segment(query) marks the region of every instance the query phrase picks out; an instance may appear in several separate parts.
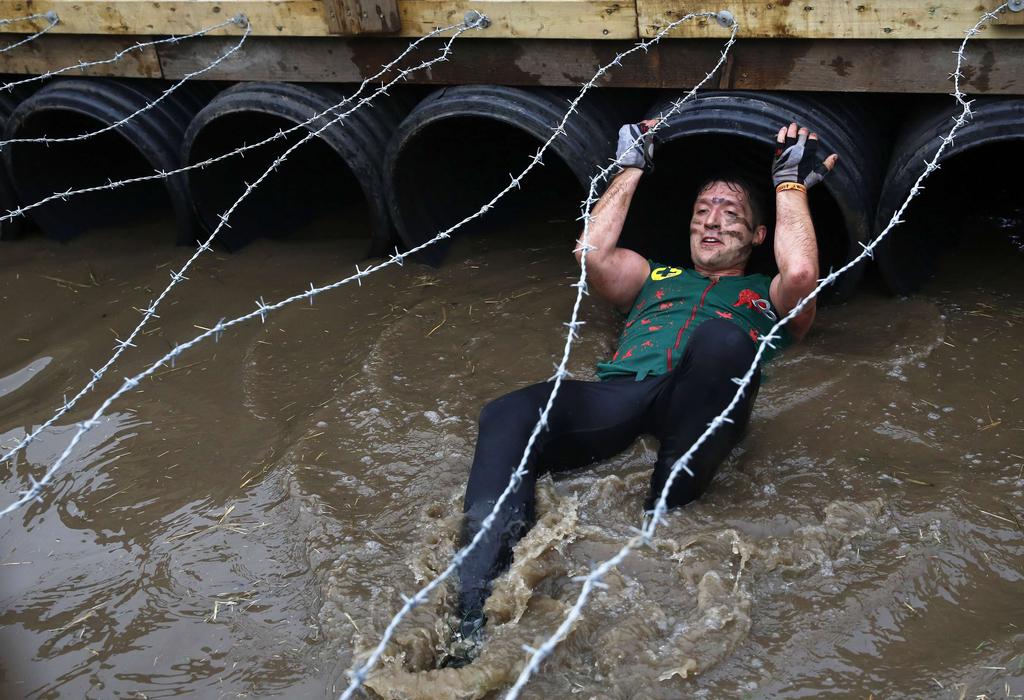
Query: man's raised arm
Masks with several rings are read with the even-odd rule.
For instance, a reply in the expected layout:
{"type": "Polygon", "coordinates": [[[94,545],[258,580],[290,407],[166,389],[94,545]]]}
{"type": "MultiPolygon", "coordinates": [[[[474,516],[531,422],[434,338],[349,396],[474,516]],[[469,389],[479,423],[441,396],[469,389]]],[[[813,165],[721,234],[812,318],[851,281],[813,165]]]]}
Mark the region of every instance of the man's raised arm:
{"type": "MultiPolygon", "coordinates": [[[[782,127],[777,136],[777,146],[773,169],[773,178],[776,189],[776,223],[774,251],[779,272],[771,283],[771,300],[781,314],[788,314],[803,297],[807,296],[816,286],[819,277],[818,254],[815,232],[808,205],[807,189],[823,179],[834,166],[839,157],[833,153],[822,163],[816,163],[815,156],[818,140],[816,135],[792,122],[788,127],[782,127]]],[[[805,336],[815,317],[816,305],[813,299],[788,325],[790,333],[798,340],[805,336]]]]}
{"type": "MultiPolygon", "coordinates": [[[[651,167],[653,155],[653,140],[647,136],[637,145],[633,144],[654,122],[650,121],[635,125],[625,125],[620,129],[616,159],[624,169],[616,175],[592,211],[587,243],[594,248],[587,253],[587,268],[590,285],[603,298],[620,310],[625,311],[631,306],[650,272],[650,267],[646,259],[637,253],[617,246],[634,193],[645,170],[651,167]]],[[[578,261],[582,258],[582,241],[579,240],[575,254],[578,261]]]]}

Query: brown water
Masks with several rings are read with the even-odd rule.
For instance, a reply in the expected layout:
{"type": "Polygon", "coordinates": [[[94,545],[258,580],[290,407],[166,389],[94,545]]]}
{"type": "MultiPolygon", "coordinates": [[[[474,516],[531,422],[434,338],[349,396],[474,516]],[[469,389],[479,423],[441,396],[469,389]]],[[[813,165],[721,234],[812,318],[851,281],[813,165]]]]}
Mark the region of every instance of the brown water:
{"type": "MultiPolygon", "coordinates": [[[[40,503],[0,522],[0,692],[5,697],[330,697],[342,691],[354,654],[370,649],[406,594],[443,565],[450,553],[482,403],[506,390],[548,377],[562,345],[576,277],[568,223],[459,243],[441,270],[408,264],[235,330],[187,354],[120,402],[85,440],[40,503]]],[[[1020,400],[1024,314],[1016,303],[1023,260],[1015,250],[960,254],[921,295],[901,301],[865,291],[854,302],[822,311],[811,340],[775,362],[761,391],[751,433],[700,502],[670,515],[655,546],[626,560],[525,694],[532,698],[1006,698],[1024,694],[1024,408],[1020,400]]],[[[463,669],[432,670],[448,639],[449,592],[405,622],[370,688],[387,698],[498,698],[525,662],[521,646],[551,632],[579,589],[570,579],[614,552],[637,523],[655,446],[647,439],[617,459],[540,486],[540,518],[489,602],[489,638],[480,658],[463,669]]],[[[34,238],[0,245],[0,444],[11,445],[50,414],[107,356],[189,251],[170,247],[166,231],[107,231],[62,246],[34,238]]],[[[165,305],[140,344],[84,404],[4,469],[4,503],[60,453],[74,426],[127,375],[221,318],[349,273],[364,251],[360,240],[263,241],[233,256],[207,255],[165,305]]],[[[570,369],[586,377],[615,340],[616,316],[591,301],[570,369]]]]}

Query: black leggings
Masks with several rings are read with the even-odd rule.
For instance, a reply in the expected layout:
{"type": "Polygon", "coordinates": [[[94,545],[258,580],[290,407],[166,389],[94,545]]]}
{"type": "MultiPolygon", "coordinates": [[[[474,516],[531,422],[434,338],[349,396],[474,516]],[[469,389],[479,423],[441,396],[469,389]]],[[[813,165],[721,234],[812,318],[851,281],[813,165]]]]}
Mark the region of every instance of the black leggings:
{"type": "MultiPolygon", "coordinates": [[[[641,434],[652,435],[661,442],[645,507],[651,509],[662,490],[672,466],[730,401],[737,387],[730,378],[742,376],[753,361],[756,346],[742,328],[722,318],[703,322],[690,338],[680,363],[671,372],[637,381],[632,378],[619,378],[600,382],[564,381],[549,414],[548,428],[539,435],[528,463],[528,472],[518,490],[510,495],[491,528],[460,568],[460,608],[464,614],[480,609],[489,592],[490,581],[509,565],[513,546],[535,522],[535,480],[546,471],[562,472],[606,459],[626,449],[641,434]]],[[[468,543],[505,488],[521,457],[529,436],[551,392],[552,382],[543,382],[509,393],[487,404],[480,414],[478,440],[465,496],[462,544],[468,543]]],[[[760,381],[760,371],[730,417],[735,423],[722,425],[700,448],[688,465],[696,476],[681,473],[673,482],[668,501],[670,507],[681,506],[697,498],[706,490],[716,470],[742,436],[751,412],[760,381]]]]}

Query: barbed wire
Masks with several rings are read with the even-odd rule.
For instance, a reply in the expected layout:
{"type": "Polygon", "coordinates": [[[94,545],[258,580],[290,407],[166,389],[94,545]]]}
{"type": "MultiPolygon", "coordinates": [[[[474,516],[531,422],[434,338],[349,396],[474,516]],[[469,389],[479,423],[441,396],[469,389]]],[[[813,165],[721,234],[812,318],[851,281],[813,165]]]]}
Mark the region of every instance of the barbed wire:
{"type": "MultiPolygon", "coordinates": [[[[47,420],[40,424],[0,458],[0,464],[8,460],[33,441],[44,431],[72,409],[82,397],[89,393],[129,346],[134,346],[133,342],[151,318],[157,318],[156,309],[176,284],[185,278],[184,274],[201,254],[210,248],[210,244],[226,220],[222,218],[215,232],[202,244],[183,266],[171,275],[171,281],[159,296],[143,310],[143,318],[125,340],[116,340],[114,354],[97,370],[91,370],[92,377],[69,402],[66,396],[62,406],[47,420]]],[[[298,126],[288,130],[299,128],[348,103],[360,95],[366,86],[391,70],[424,41],[440,34],[460,28],[462,23],[436,29],[412,42],[397,58],[382,67],[380,71],[364,80],[353,94],[298,126]]],[[[433,62],[425,62],[405,70],[400,78],[430,66],[433,62]]],[[[324,129],[347,116],[367,102],[361,101],[359,105],[323,127],[324,129]]],[[[237,150],[206,162],[211,162],[241,153],[243,149],[237,150]]],[[[373,98],[386,91],[393,81],[374,93],[373,98]]],[[[279,133],[260,143],[268,143],[284,132],[279,133]]],[[[118,185],[113,183],[99,189],[108,189],[118,185]]],[[[441,55],[447,56],[448,43],[441,55]]],[[[183,168],[163,176],[189,169],[183,168]]],[[[247,196],[250,189],[242,196],[247,196]]],[[[300,145],[305,139],[295,145],[300,145]]],[[[293,148],[285,152],[290,153],[293,148]]]]}
{"type": "MultiPolygon", "coordinates": [[[[280,129],[272,135],[251,144],[244,144],[231,151],[171,170],[155,170],[152,174],[115,181],[109,181],[105,184],[53,193],[31,204],[18,206],[0,217],[0,224],[21,216],[34,209],[58,200],[65,201],[70,197],[115,189],[129,185],[166,178],[206,167],[245,153],[286,137],[290,134],[307,127],[335,112],[360,94],[366,86],[392,70],[410,53],[423,42],[440,34],[451,30],[461,25],[452,25],[448,27],[439,28],[411,42],[401,54],[384,66],[375,74],[365,79],[354,94],[347,97],[335,104],[286,129],[280,129]]],[[[406,73],[413,72],[410,68],[406,73]]],[[[422,69],[417,66],[415,70],[422,69]]]]}
{"type": "MultiPolygon", "coordinates": [[[[583,296],[587,294],[585,271],[585,262],[582,263],[580,280],[575,284],[577,294],[561,362],[557,367],[551,394],[528,440],[522,457],[508,484],[471,540],[454,555],[446,568],[411,597],[402,596],[404,605],[387,626],[381,640],[365,662],[351,674],[351,681],[339,700],[348,700],[365,681],[367,675],[379,660],[402,619],[417,606],[426,602],[431,592],[455,572],[491,528],[509,495],[517,489],[527,472],[526,465],[537,438],[547,424],[548,416],[562,381],[569,374],[566,368],[572,343],[578,337],[576,331],[581,324],[577,319],[583,296]]],[[[565,125],[582,99],[604,74],[613,67],[621,65],[622,59],[637,51],[645,51],[677,26],[691,19],[721,17],[720,13],[702,12],[688,14],[666,26],[650,39],[640,42],[599,68],[592,78],[584,85],[550,138],[537,153],[523,175],[538,162],[543,152],[564,130],[565,125]]],[[[617,158],[591,178],[583,220],[589,222],[589,209],[597,198],[597,188],[619,164],[617,158]]],[[[729,49],[735,40],[737,25],[729,16],[733,30],[717,65],[687,96],[676,103],[674,109],[678,108],[701,87],[722,64],[729,49]]],[[[514,178],[510,186],[518,186],[518,178],[514,178]]],[[[635,147],[643,137],[634,140],[635,147]]]]}
{"type": "MultiPolygon", "coordinates": [[[[24,491],[18,499],[0,511],[0,518],[38,498],[41,492],[66,460],[86,432],[97,425],[99,419],[110,405],[123,394],[137,386],[139,382],[192,346],[209,337],[220,335],[225,329],[259,316],[264,321],[266,314],[299,300],[310,298],[330,289],[334,289],[354,280],[358,280],[377,270],[404,259],[440,238],[436,237],[430,241],[391,258],[383,263],[361,270],[356,265],[357,273],[345,279],[320,288],[311,285],[310,290],[272,305],[265,304],[261,297],[256,311],[231,320],[218,322],[208,331],[183,344],[178,345],[144,371],[124,381],[119,389],[104,401],[90,419],[82,423],[63,452],[47,470],[41,480],[29,475],[30,488],[24,491]]],[[[171,281],[158,298],[143,311],[144,319],[127,339],[115,341],[116,350],[102,370],[108,369],[125,348],[134,345],[132,341],[149,318],[156,317],[155,311],[160,302],[178,282],[189,278],[183,274],[202,252],[211,249],[212,241],[222,227],[226,225],[231,214],[260,183],[280,166],[291,152],[332,125],[358,109],[416,70],[425,69],[435,64],[448,60],[453,42],[466,31],[483,26],[487,20],[485,16],[477,14],[474,20],[439,29],[434,32],[457,30],[444,44],[439,56],[422,62],[413,68],[401,70],[396,78],[384,84],[368,97],[363,98],[352,108],[295,143],[273,162],[261,176],[251,184],[247,184],[241,196],[219,218],[220,222],[214,231],[199,247],[180,270],[170,273],[171,281]]],[[[90,385],[95,385],[102,373],[94,370],[90,385]]]]}
{"type": "MultiPolygon", "coordinates": [[[[68,458],[85,433],[95,427],[109,406],[124,394],[136,388],[140,382],[184,352],[211,337],[218,339],[225,330],[258,317],[264,321],[267,314],[301,300],[311,300],[317,295],[355,281],[361,284],[362,278],[391,265],[402,265],[405,259],[450,236],[457,229],[491,210],[497,201],[513,189],[518,189],[523,178],[535,167],[543,164],[542,157],[547,148],[564,132],[564,127],[585,95],[612,66],[621,65],[621,59],[636,51],[644,50],[661,39],[668,31],[683,22],[698,17],[716,17],[716,13],[692,13],[669,25],[652,39],[641,42],[603,66],[583,87],[548,140],[540,147],[519,176],[513,177],[508,185],[475,212],[421,244],[393,256],[378,264],[361,269],[356,265],[356,273],[336,282],[318,288],[311,284],[309,290],[269,305],[260,298],[256,310],[228,321],[222,320],[189,341],[178,345],[142,372],[124,380],[121,386],[99,406],[90,418],[82,423],[63,452],[40,479],[29,476],[30,488],[22,492],[19,498],[0,511],[2,517],[40,497],[41,492],[68,458]]],[[[396,615],[377,651],[382,651],[398,623],[407,612],[424,600],[444,579],[431,582],[412,599],[406,598],[406,607],[396,615]]],[[[350,697],[379,658],[379,652],[353,674],[353,684],[343,697],[350,697]]],[[[465,26],[445,44],[444,51],[434,62],[446,59],[452,42],[461,32],[479,25],[486,19],[481,17],[472,26],[465,26]]],[[[486,532],[482,528],[475,539],[460,552],[463,559],[486,532]]],[[[451,563],[444,578],[451,575],[462,561],[457,557],[451,563]]],[[[589,199],[593,201],[596,184],[603,175],[596,176],[589,199]]],[[[117,341],[119,351],[129,345],[131,341],[117,341]]],[[[735,28],[726,48],[726,53],[735,39],[735,28]]],[[[279,158],[264,176],[280,164],[279,158]]],[[[172,273],[172,279],[184,277],[179,273],[172,273]]],[[[585,295],[585,284],[581,284],[578,289],[585,295]]],[[[610,166],[601,171],[606,174],[614,167],[610,166]]],[[[408,74],[409,70],[403,70],[399,79],[408,74]]],[[[566,375],[563,366],[559,374],[566,375]]],[[[255,186],[249,185],[246,194],[255,186]]],[[[494,520],[493,513],[487,528],[494,520]]],[[[725,51],[719,64],[724,61],[725,51]]]]}
{"type": "MultiPolygon", "coordinates": [[[[869,245],[861,244],[864,249],[861,254],[838,270],[821,279],[813,292],[803,299],[761,339],[753,363],[744,377],[732,380],[739,385],[731,404],[716,418],[693,446],[675,463],[649,522],[616,556],[608,560],[583,580],[583,589],[578,600],[554,635],[537,649],[527,648],[533,655],[516,684],[510,691],[508,697],[515,698],[542,661],[562,639],[578,618],[593,588],[604,586],[600,579],[625,558],[633,548],[649,543],[654,531],[667,510],[666,499],[673,481],[681,470],[691,474],[687,464],[701,444],[724,423],[729,421],[728,417],[752,379],[756,367],[767,346],[780,338],[776,334],[786,323],[801,312],[825,287],[851,268],[873,254],[874,249],[895,226],[903,222],[900,218],[913,198],[924,188],[919,185],[930,173],[939,168],[938,161],[947,146],[952,143],[955,133],[971,117],[970,102],[965,102],[959,85],[963,55],[967,41],[975,35],[986,22],[997,19],[996,13],[1005,8],[1006,4],[987,14],[969,31],[957,52],[957,70],[951,75],[954,79],[954,96],[963,109],[954,126],[943,140],[933,159],[911,189],[910,196],[894,214],[889,224],[869,245]]],[[[451,232],[488,211],[496,201],[513,188],[518,188],[520,179],[537,164],[542,164],[539,158],[556,137],[564,133],[564,125],[582,96],[613,65],[619,65],[620,60],[633,51],[646,48],[657,41],[671,28],[684,21],[698,17],[714,17],[717,13],[694,13],[674,22],[653,38],[620,55],[601,69],[587,84],[549,140],[540,148],[525,170],[494,198],[475,213],[429,240],[403,253],[395,255],[381,263],[361,270],[356,266],[357,273],[324,287],[310,286],[310,290],[287,298],[275,304],[267,305],[260,299],[256,310],[231,320],[218,322],[209,330],[187,342],[177,346],[143,372],[125,380],[121,388],[105,401],[89,420],[84,422],[70,444],[41,480],[30,477],[33,486],[17,501],[0,512],[0,517],[39,497],[39,493],[77,444],[83,433],[94,427],[105,410],[120,396],[138,386],[139,382],[188,349],[210,337],[218,338],[224,330],[259,316],[263,320],[267,314],[294,302],[307,299],[312,300],[316,295],[355,281],[361,283],[361,278],[393,264],[403,265],[404,259],[449,236],[451,232]]],[[[591,191],[585,203],[584,234],[581,238],[581,273],[579,282],[573,285],[577,288],[577,298],[569,326],[565,351],[554,378],[557,386],[564,377],[569,376],[566,366],[570,347],[582,322],[578,321],[578,310],[586,291],[585,262],[587,253],[595,249],[586,243],[590,220],[589,212],[596,198],[596,183],[616,166],[614,162],[591,181],[591,191]]],[[[674,104],[674,108],[662,115],[668,116],[686,100],[714,74],[724,61],[735,39],[739,24],[732,22],[733,31],[717,65],[686,97],[674,104]]],[[[412,608],[426,600],[426,595],[441,582],[441,578],[412,598],[405,598],[406,606],[400,614],[408,613],[412,608]]],[[[347,698],[365,679],[365,674],[373,667],[368,663],[355,674],[353,684],[341,698],[347,698]]],[[[460,551],[463,560],[484,532],[483,524],[477,538],[460,551]]],[[[524,460],[543,424],[540,419],[524,453],[524,460]]],[[[461,562],[457,554],[446,571],[445,578],[451,574],[461,562]]],[[[515,473],[503,497],[514,490],[515,473]]],[[[263,177],[281,164],[278,158],[263,177]]],[[[397,614],[389,628],[390,632],[401,618],[397,614]]],[[[452,39],[446,45],[442,61],[447,55],[452,39]]],[[[549,408],[557,390],[553,389],[547,408],[549,408]]],[[[243,199],[255,186],[249,185],[243,195],[243,199]]],[[[381,652],[389,637],[378,648],[381,652]]],[[[501,507],[496,504],[491,516],[501,507]]],[[[222,218],[221,225],[226,224],[226,218],[222,218]]],[[[119,349],[126,347],[119,341],[119,349]]],[[[208,242],[199,249],[208,248],[208,242]]]]}
{"type": "Polygon", "coordinates": [[[46,136],[0,140],[0,152],[5,147],[11,144],[25,144],[32,143],[55,144],[81,141],[119,128],[133,119],[153,108],[174,92],[189,80],[210,71],[239,50],[250,36],[253,28],[247,17],[243,14],[236,14],[229,22],[244,28],[244,32],[237,43],[205,67],[187,74],[168,88],[158,97],[141,108],[114,123],[93,131],[69,137],[50,138],[46,136]]]}
{"type": "Polygon", "coordinates": [[[0,20],[0,26],[26,21],[33,21],[39,19],[45,19],[49,22],[46,27],[12,44],[0,49],[1,54],[28,43],[45,34],[51,30],[59,24],[59,17],[55,12],[50,11],[45,13],[34,14],[18,18],[13,18],[0,20]]]}
{"type": "Polygon", "coordinates": [[[682,471],[693,477],[688,464],[698,449],[721,426],[732,421],[728,416],[735,409],[751,382],[766,348],[774,347],[773,342],[781,338],[777,333],[791,320],[801,313],[826,287],[847,271],[873,255],[875,247],[898,225],[903,222],[902,216],[913,199],[924,189],[921,184],[930,174],[939,168],[938,162],[943,152],[952,143],[956,133],[972,115],[969,102],[965,101],[959,84],[966,45],[969,39],[978,34],[985,23],[998,19],[997,14],[1009,5],[1005,3],[995,10],[985,13],[972,28],[966,31],[966,36],[955,53],[957,57],[956,70],[950,75],[954,80],[954,97],[963,110],[954,120],[954,125],[942,140],[934,156],[911,188],[907,198],[895,212],[884,230],[868,244],[861,243],[863,251],[849,262],[820,279],[813,291],[803,298],[760,339],[753,361],[743,377],[731,379],[738,385],[733,398],[724,410],[710,422],[708,426],[693,444],[673,465],[648,522],[614,555],[592,570],[587,576],[574,578],[584,584],[576,601],[554,633],[535,649],[525,644],[524,648],[531,656],[505,700],[514,700],[543,661],[565,637],[580,617],[593,588],[606,588],[602,578],[620,563],[636,548],[651,544],[655,530],[667,512],[667,499],[673,483],[682,471]]]}
{"type": "Polygon", "coordinates": [[[48,79],[55,76],[74,70],[84,70],[88,68],[115,63],[129,53],[151,46],[156,46],[166,44],[174,44],[208,34],[236,23],[236,17],[227,20],[187,35],[179,35],[143,42],[139,42],[117,52],[110,58],[93,61],[83,61],[51,71],[0,85],[0,90],[7,91],[19,86],[48,79]]]}

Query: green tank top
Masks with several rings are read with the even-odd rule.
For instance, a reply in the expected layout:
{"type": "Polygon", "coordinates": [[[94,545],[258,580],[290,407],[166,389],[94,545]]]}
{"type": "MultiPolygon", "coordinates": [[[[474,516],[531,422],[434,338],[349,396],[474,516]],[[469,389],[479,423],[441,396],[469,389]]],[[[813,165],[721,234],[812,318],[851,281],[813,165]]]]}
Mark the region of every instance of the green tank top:
{"type": "MultiPolygon", "coordinates": [[[[651,271],[629,313],[615,354],[610,361],[597,364],[597,374],[600,379],[634,375],[637,381],[671,371],[682,357],[687,342],[698,325],[709,319],[724,318],[738,325],[755,341],[768,332],[778,319],[777,311],[770,302],[770,279],[767,275],[723,276],[715,280],[691,270],[651,262],[651,271]]],[[[775,341],[776,351],[769,347],[763,357],[765,361],[790,342],[790,337],[783,328],[781,341],[775,341]]]]}

